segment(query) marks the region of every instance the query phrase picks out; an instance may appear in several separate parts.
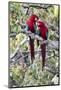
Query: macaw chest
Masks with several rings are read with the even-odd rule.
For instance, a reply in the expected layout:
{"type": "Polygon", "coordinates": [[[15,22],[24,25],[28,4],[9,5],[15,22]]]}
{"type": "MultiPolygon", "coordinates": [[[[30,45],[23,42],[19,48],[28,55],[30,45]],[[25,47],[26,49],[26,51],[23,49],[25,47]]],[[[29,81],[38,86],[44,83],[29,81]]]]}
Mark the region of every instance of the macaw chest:
{"type": "Polygon", "coordinates": [[[32,30],[30,31],[34,30],[34,22],[29,19],[28,20],[27,18],[26,23],[28,26],[29,30],[32,30]]]}
{"type": "Polygon", "coordinates": [[[41,27],[39,28],[40,34],[40,35],[43,39],[47,39],[46,34],[48,31],[48,29],[44,26],[45,27],[41,27]]]}

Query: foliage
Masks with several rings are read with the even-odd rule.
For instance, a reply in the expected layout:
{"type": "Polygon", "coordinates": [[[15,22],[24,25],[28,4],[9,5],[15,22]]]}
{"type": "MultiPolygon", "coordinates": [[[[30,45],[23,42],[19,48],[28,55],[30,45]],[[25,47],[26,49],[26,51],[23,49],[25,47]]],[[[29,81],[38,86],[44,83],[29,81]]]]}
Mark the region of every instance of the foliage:
{"type": "Polygon", "coordinates": [[[14,78],[13,79],[13,81],[14,79],[18,87],[19,86],[33,86],[37,85],[35,86],[40,85],[49,85],[49,83],[52,79],[54,75],[47,71],[48,70],[41,71],[41,61],[39,60],[35,60],[33,64],[28,67],[24,68],[23,67],[19,65],[15,65],[10,68],[10,77],[14,78]]]}

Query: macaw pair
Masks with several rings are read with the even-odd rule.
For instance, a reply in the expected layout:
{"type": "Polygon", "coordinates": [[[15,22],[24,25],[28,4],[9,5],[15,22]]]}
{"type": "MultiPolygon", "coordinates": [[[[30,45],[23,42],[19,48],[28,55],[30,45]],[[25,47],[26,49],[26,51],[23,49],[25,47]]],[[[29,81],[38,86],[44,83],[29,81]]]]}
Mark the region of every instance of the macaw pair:
{"type": "MultiPolygon", "coordinates": [[[[33,14],[34,15],[28,16],[30,17],[26,19],[26,23],[28,28],[26,29],[28,30],[32,32],[32,33],[36,33],[37,34],[41,37],[44,39],[42,40],[47,40],[48,36],[48,29],[45,25],[44,22],[43,22],[40,20],[39,20],[38,16],[37,16],[33,14]],[[36,26],[36,22],[37,24],[37,28],[35,28],[36,26]]],[[[42,70],[45,64],[46,50],[46,44],[42,44],[40,45],[42,56],[42,70]]],[[[33,39],[30,37],[29,36],[30,40],[30,44],[29,42],[30,46],[31,56],[32,64],[34,59],[35,58],[34,53],[34,39],[33,39]]],[[[39,42],[38,39],[37,41],[39,42]]]]}
{"type": "MultiPolygon", "coordinates": [[[[38,16],[34,14],[33,14],[27,18],[26,21],[26,26],[25,30],[27,31],[31,31],[31,32],[36,34],[43,38],[43,40],[47,40],[48,36],[48,30],[44,23],[41,21],[40,21],[38,16]],[[37,24],[37,29],[36,26],[36,22],[37,24]]],[[[46,49],[46,44],[41,44],[43,45],[40,45],[42,56],[42,69],[44,67],[45,63],[46,49]]],[[[30,40],[29,44],[30,46],[31,58],[32,64],[34,59],[35,58],[34,53],[34,39],[32,39],[29,35],[30,40]]],[[[39,42],[38,39],[37,41],[39,42]]]]}

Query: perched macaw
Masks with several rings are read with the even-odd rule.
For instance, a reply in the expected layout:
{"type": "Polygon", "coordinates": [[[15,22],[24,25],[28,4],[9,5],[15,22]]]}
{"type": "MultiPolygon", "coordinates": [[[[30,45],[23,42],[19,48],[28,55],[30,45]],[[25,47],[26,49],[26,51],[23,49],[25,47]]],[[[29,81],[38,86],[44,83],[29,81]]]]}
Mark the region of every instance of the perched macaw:
{"type": "MultiPolygon", "coordinates": [[[[26,30],[33,32],[31,33],[35,33],[35,31],[36,21],[38,20],[38,16],[37,16],[34,14],[30,15],[32,16],[28,16],[30,17],[26,19],[26,27],[27,25],[26,30]]],[[[33,64],[33,59],[35,58],[34,53],[34,39],[33,39],[30,37],[29,36],[30,40],[30,44],[29,42],[30,46],[31,58],[33,64]]]]}
{"type": "MultiPolygon", "coordinates": [[[[43,21],[39,20],[37,22],[37,29],[36,33],[41,37],[44,39],[42,40],[47,40],[48,38],[48,29],[45,25],[43,21]]],[[[42,44],[40,45],[42,56],[42,71],[45,64],[46,51],[46,44],[42,44]]]]}
{"type": "MultiPolygon", "coordinates": [[[[32,31],[30,32],[35,33],[36,25],[36,21],[39,19],[38,16],[32,13],[32,15],[31,15],[26,19],[25,24],[22,23],[22,19],[20,17],[20,20],[18,20],[17,19],[16,24],[19,24],[21,26],[21,30],[22,32],[27,31],[32,31]],[[25,27],[23,30],[24,25],[25,27]]],[[[34,39],[32,39],[29,35],[30,40],[29,44],[30,46],[31,58],[33,64],[33,59],[35,58],[34,53],[34,39]]]]}

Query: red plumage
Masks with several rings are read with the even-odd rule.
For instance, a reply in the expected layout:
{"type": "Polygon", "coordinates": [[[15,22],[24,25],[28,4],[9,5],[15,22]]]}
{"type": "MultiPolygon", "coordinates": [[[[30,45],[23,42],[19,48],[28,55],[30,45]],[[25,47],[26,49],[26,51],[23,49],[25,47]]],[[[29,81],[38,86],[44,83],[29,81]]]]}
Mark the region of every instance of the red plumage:
{"type": "Polygon", "coordinates": [[[38,20],[37,23],[38,29],[40,33],[40,35],[45,41],[47,37],[46,36],[46,32],[48,32],[48,30],[44,23],[42,21],[38,20]]]}
{"type": "MultiPolygon", "coordinates": [[[[44,39],[42,40],[46,40],[47,39],[46,34],[47,31],[48,33],[48,30],[44,23],[42,21],[38,20],[37,23],[38,29],[40,33],[40,36],[44,39]]],[[[45,64],[46,51],[46,44],[41,44],[43,45],[40,45],[42,56],[42,71],[45,64]]]]}
{"type": "Polygon", "coordinates": [[[30,17],[26,19],[26,23],[28,26],[30,31],[34,32],[34,25],[36,21],[38,18],[38,16],[37,16],[33,14],[34,15],[28,16],[30,17]]]}
{"type": "MultiPolygon", "coordinates": [[[[28,16],[30,17],[26,19],[26,23],[28,26],[28,30],[32,32],[33,33],[35,33],[34,25],[36,21],[38,18],[38,16],[37,16],[33,14],[34,15],[28,16]]],[[[30,44],[29,42],[30,46],[31,58],[33,64],[33,60],[35,56],[34,55],[34,41],[33,38],[32,40],[30,36],[30,44]]]]}

